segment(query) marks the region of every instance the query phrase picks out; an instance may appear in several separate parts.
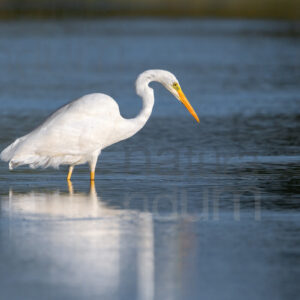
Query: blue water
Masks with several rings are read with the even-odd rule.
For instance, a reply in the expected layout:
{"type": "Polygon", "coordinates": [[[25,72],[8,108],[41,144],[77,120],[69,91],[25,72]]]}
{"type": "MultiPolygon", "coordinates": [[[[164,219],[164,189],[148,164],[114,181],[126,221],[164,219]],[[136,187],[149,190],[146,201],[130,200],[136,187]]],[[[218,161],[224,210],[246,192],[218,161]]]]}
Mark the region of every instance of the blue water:
{"type": "Polygon", "coordinates": [[[69,187],[65,179],[67,168],[34,170],[22,167],[10,172],[6,163],[0,162],[0,289],[3,299],[225,299],[296,299],[299,294],[300,166],[300,114],[300,22],[208,20],[145,20],[108,19],[100,21],[1,21],[0,26],[0,149],[31,130],[56,108],[87,93],[104,92],[117,99],[123,117],[133,117],[141,108],[141,100],[135,95],[134,82],[139,73],[150,68],[168,69],[177,76],[185,93],[199,115],[201,123],[197,124],[184,108],[160,84],[153,84],[156,100],[153,114],[144,129],[131,139],[112,146],[103,152],[97,165],[95,186],[90,188],[88,166],[77,166],[69,187]]]}

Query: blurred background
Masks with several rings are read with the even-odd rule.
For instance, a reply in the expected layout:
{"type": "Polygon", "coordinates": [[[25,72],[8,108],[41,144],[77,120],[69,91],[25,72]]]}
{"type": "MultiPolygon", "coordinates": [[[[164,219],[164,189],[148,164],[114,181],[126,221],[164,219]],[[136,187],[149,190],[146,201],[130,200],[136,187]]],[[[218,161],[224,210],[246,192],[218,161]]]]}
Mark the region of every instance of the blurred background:
{"type": "Polygon", "coordinates": [[[124,16],[153,16],[204,17],[217,17],[258,18],[296,19],[300,17],[300,6],[299,1],[291,0],[266,0],[262,1],[254,0],[189,0],[126,0],[102,0],[66,0],[62,1],[58,0],[25,0],[0,0],[1,17],[14,17],[18,16],[53,17],[76,16],[82,17],[87,16],[111,16],[115,15],[124,16]]]}
{"type": "Polygon", "coordinates": [[[0,162],[0,299],[171,299],[296,299],[299,294],[300,166],[300,2],[293,0],[211,0],[120,1],[68,0],[0,0],[0,150],[33,129],[57,108],[88,93],[101,92],[109,94],[118,102],[123,117],[134,117],[143,106],[135,91],[134,82],[139,73],[147,69],[159,68],[174,72],[201,121],[200,125],[160,84],[153,83],[156,101],[152,115],[145,127],[134,137],[105,149],[102,153],[97,166],[95,187],[89,185],[88,166],[75,167],[72,187],[65,180],[67,168],[35,170],[24,167],[9,172],[7,163],[0,162]]]}

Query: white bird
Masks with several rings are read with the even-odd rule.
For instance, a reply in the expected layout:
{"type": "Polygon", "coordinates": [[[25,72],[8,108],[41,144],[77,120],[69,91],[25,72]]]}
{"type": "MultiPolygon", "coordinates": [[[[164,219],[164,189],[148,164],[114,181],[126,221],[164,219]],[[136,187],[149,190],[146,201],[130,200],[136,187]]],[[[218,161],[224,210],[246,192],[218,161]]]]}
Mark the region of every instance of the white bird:
{"type": "Polygon", "coordinates": [[[140,74],[136,81],[136,92],[142,98],[143,104],[142,110],[135,118],[129,119],[124,119],[120,114],[118,104],[110,96],[99,93],[89,94],[67,104],[56,111],[51,115],[39,126],[28,134],[17,139],[0,153],[0,159],[9,162],[9,170],[21,165],[28,165],[32,168],[43,167],[52,167],[57,168],[61,165],[69,165],[69,171],[66,180],[70,180],[75,165],[89,163],[90,169],[90,178],[92,182],[95,177],[95,169],[98,157],[103,149],[113,144],[132,136],[141,130],[151,115],[154,103],[154,94],[153,89],[148,86],[150,82],[155,81],[160,83],[175,96],[178,100],[182,102],[199,123],[199,118],[185,96],[176,78],[172,73],[162,70],[149,70],[140,74]]]}

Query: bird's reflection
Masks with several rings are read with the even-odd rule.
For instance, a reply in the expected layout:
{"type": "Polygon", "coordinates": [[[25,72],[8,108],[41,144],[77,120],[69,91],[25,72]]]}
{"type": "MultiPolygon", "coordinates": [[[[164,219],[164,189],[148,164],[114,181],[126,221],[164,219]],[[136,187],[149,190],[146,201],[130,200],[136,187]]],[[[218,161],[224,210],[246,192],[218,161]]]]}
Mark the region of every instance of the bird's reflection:
{"type": "Polygon", "coordinates": [[[34,217],[38,217],[42,215],[45,217],[54,217],[77,218],[106,217],[112,215],[122,215],[131,212],[123,210],[111,208],[101,200],[101,197],[97,195],[97,192],[93,181],[90,185],[90,189],[89,193],[75,192],[72,182],[68,180],[68,192],[63,194],[60,190],[48,191],[38,191],[33,190],[27,193],[15,193],[11,187],[8,198],[10,214],[20,214],[34,217]]]}
{"type": "Polygon", "coordinates": [[[154,239],[152,214],[143,212],[135,212],[128,209],[117,209],[104,203],[96,190],[95,185],[91,184],[89,193],[76,192],[71,182],[68,182],[68,193],[63,193],[58,190],[43,192],[35,190],[25,193],[15,192],[11,188],[7,199],[1,203],[1,215],[10,218],[10,241],[16,242],[23,247],[15,249],[16,259],[26,260],[28,255],[42,260],[35,259],[36,265],[33,271],[37,277],[44,271],[41,266],[47,264],[51,266],[51,272],[47,275],[50,282],[57,281],[63,285],[81,286],[84,282],[84,288],[95,294],[100,294],[105,298],[114,297],[126,289],[121,278],[123,274],[128,272],[128,264],[135,265],[132,275],[138,283],[137,290],[139,299],[154,299],[154,239]],[[20,221],[25,219],[33,222],[26,222],[26,226],[20,226],[20,221]]]}

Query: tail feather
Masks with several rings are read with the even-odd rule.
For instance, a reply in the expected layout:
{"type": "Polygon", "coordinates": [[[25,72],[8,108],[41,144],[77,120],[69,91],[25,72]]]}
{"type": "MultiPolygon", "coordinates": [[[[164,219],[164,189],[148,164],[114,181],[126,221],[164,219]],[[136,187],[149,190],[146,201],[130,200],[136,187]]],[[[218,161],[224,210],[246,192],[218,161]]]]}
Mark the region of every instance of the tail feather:
{"type": "Polygon", "coordinates": [[[34,169],[39,167],[44,168],[50,167],[57,168],[62,164],[65,164],[70,165],[78,163],[82,160],[82,156],[75,156],[71,155],[59,156],[52,157],[48,156],[43,156],[36,154],[32,154],[28,155],[25,155],[13,157],[9,162],[9,169],[11,170],[19,166],[24,165],[29,165],[29,167],[34,169]]]}
{"type": "Polygon", "coordinates": [[[20,144],[24,139],[26,137],[22,137],[17,139],[16,140],[2,151],[0,155],[0,159],[4,161],[10,161],[12,159],[20,145],[20,144]]]}
{"type": "MultiPolygon", "coordinates": [[[[36,155],[31,155],[27,156],[15,157],[13,159],[9,161],[9,169],[11,170],[19,166],[24,165],[29,165],[31,169],[32,168],[34,169],[40,167],[45,168],[51,165],[51,159],[48,157],[43,157],[36,155]]],[[[53,166],[56,167],[58,166],[53,166]]]]}
{"type": "Polygon", "coordinates": [[[9,169],[11,170],[19,166],[24,165],[29,165],[29,167],[34,169],[39,167],[44,168],[46,168],[50,166],[56,168],[58,168],[61,162],[60,160],[46,156],[34,155],[23,155],[19,157],[17,156],[12,158],[9,162],[9,169]]]}
{"type": "Polygon", "coordinates": [[[30,149],[26,148],[26,151],[22,145],[22,141],[24,140],[25,136],[18,139],[2,151],[0,155],[0,159],[4,161],[9,162],[9,169],[11,170],[19,166],[24,165],[29,165],[30,168],[39,168],[37,167],[45,168],[49,167],[58,168],[60,164],[65,164],[70,165],[85,161],[82,156],[78,155],[70,155],[70,154],[51,156],[46,154],[36,153],[35,149],[30,149]]]}

